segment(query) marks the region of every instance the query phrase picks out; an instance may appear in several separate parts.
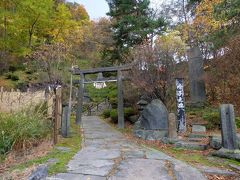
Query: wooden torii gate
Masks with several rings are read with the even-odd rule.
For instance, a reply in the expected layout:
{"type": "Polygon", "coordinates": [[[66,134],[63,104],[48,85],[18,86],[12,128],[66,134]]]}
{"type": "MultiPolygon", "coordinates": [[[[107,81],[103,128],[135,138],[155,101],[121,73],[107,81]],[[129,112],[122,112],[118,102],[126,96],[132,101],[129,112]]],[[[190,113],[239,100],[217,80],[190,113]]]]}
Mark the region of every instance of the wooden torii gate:
{"type": "MultiPolygon", "coordinates": [[[[96,68],[92,69],[82,70],[78,68],[75,68],[71,69],[72,74],[75,75],[79,75],[80,77],[79,83],[80,85],[78,93],[77,105],[76,116],[76,123],[80,125],[82,121],[83,104],[84,88],[84,84],[91,83],[93,82],[85,81],[85,75],[90,74],[94,74],[106,72],[117,72],[117,79],[113,80],[109,80],[109,82],[117,81],[118,97],[118,128],[124,128],[124,120],[123,93],[123,86],[122,79],[123,81],[122,71],[126,71],[130,70],[132,65],[123,65],[125,66],[109,67],[96,68]]],[[[108,82],[108,80],[103,80],[104,82],[108,82]]]]}

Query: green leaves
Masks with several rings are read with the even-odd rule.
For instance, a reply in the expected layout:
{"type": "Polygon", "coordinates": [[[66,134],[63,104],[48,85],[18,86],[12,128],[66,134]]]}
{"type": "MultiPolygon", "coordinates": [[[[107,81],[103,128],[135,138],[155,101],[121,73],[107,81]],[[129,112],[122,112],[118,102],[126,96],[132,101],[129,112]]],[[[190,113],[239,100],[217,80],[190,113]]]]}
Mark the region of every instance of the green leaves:
{"type": "Polygon", "coordinates": [[[125,56],[129,53],[130,48],[134,47],[134,46],[142,43],[145,41],[149,40],[149,35],[153,33],[159,33],[159,31],[164,25],[164,20],[161,18],[156,18],[151,15],[153,10],[149,7],[150,1],[148,0],[141,0],[137,1],[129,0],[107,0],[111,11],[107,14],[112,17],[113,25],[113,37],[115,41],[115,46],[112,52],[112,59],[116,60],[120,62],[124,61],[125,56]]]}

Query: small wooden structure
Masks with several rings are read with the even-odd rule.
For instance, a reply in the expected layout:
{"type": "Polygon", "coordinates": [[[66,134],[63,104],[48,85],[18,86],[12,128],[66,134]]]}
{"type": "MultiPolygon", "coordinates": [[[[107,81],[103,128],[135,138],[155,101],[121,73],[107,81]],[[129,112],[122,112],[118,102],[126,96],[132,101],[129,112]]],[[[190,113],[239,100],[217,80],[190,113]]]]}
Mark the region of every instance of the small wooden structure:
{"type": "Polygon", "coordinates": [[[108,80],[104,80],[104,82],[112,82],[116,81],[117,82],[118,92],[118,127],[120,128],[124,128],[124,120],[123,93],[123,88],[122,79],[123,81],[122,71],[127,71],[131,69],[131,65],[123,65],[125,66],[109,67],[96,68],[92,69],[82,70],[78,68],[75,68],[71,69],[72,74],[75,75],[79,75],[80,77],[79,83],[80,85],[78,93],[77,105],[76,118],[76,122],[77,124],[81,124],[82,119],[83,105],[84,88],[84,84],[91,83],[93,82],[85,81],[85,75],[90,74],[94,74],[106,72],[117,72],[117,78],[115,79],[108,80]]]}

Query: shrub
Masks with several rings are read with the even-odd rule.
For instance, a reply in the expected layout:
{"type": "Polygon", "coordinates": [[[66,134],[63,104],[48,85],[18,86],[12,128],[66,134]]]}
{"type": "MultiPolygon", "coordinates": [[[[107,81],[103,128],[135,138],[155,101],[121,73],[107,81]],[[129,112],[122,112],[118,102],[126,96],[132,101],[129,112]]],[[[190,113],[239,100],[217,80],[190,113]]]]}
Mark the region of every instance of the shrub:
{"type": "Polygon", "coordinates": [[[236,124],[237,128],[240,128],[240,117],[236,117],[235,121],[236,119],[236,124]]]}
{"type": "Polygon", "coordinates": [[[24,81],[18,81],[16,85],[16,88],[21,90],[22,91],[26,91],[28,87],[28,82],[24,81]]]}
{"type": "Polygon", "coordinates": [[[105,109],[102,114],[104,118],[109,118],[110,116],[110,114],[111,110],[107,109],[105,109]]]}
{"type": "Polygon", "coordinates": [[[38,141],[43,139],[49,135],[50,133],[50,127],[51,127],[50,123],[44,115],[40,110],[33,109],[29,109],[24,111],[10,114],[0,114],[0,154],[5,154],[9,152],[12,148],[18,149],[23,149],[24,147],[28,147],[32,144],[38,142],[38,141]]]}
{"type": "Polygon", "coordinates": [[[118,119],[118,113],[116,109],[112,109],[110,113],[111,120],[115,123],[117,123],[118,119]]]}
{"type": "Polygon", "coordinates": [[[4,75],[5,77],[5,79],[11,79],[12,75],[13,74],[9,72],[4,75]]]}
{"type": "Polygon", "coordinates": [[[135,110],[131,107],[126,107],[128,108],[124,108],[124,116],[125,118],[129,118],[131,116],[135,114],[134,111],[135,110]]]}
{"type": "Polygon", "coordinates": [[[9,67],[9,71],[14,72],[18,69],[14,66],[10,65],[9,67]]]}
{"type": "Polygon", "coordinates": [[[33,74],[33,71],[29,69],[28,69],[24,71],[26,72],[25,73],[29,75],[33,74]]]}
{"type": "Polygon", "coordinates": [[[12,74],[11,76],[11,80],[14,81],[18,81],[19,79],[18,75],[12,74]]]}
{"type": "Polygon", "coordinates": [[[207,127],[206,125],[207,129],[216,129],[220,127],[220,117],[219,112],[215,111],[213,112],[204,112],[203,115],[203,119],[207,120],[208,122],[207,127]]]}
{"type": "Polygon", "coordinates": [[[117,98],[110,98],[110,100],[109,101],[112,107],[113,108],[115,108],[113,109],[117,108],[117,98]]]}

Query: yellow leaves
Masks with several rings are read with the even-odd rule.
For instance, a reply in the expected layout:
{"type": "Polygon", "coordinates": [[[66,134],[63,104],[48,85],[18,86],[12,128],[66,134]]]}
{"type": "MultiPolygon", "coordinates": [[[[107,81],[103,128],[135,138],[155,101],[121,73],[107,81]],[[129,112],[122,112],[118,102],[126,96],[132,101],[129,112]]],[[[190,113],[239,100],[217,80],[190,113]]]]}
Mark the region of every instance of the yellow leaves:
{"type": "Polygon", "coordinates": [[[207,34],[215,31],[219,29],[224,22],[219,20],[217,20],[213,17],[214,7],[215,6],[223,1],[224,0],[203,0],[196,8],[196,16],[193,21],[192,25],[193,31],[192,31],[196,39],[197,37],[197,39],[207,34]]]}
{"type": "Polygon", "coordinates": [[[165,35],[160,36],[156,39],[155,44],[157,49],[164,53],[166,53],[170,55],[170,56],[172,55],[180,57],[180,56],[184,55],[184,53],[186,49],[186,45],[182,39],[181,36],[180,32],[175,30],[176,31],[172,31],[165,35]]]}

